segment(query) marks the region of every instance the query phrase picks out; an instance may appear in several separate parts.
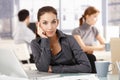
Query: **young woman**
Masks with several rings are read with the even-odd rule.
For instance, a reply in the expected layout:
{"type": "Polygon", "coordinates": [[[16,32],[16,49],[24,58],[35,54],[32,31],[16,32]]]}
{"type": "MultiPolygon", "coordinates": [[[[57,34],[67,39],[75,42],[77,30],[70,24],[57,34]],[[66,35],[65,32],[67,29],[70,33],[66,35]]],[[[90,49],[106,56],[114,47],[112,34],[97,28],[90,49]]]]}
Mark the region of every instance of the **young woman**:
{"type": "Polygon", "coordinates": [[[75,28],[72,33],[72,34],[79,44],[84,52],[87,54],[88,58],[90,61],[92,68],[92,72],[95,73],[96,71],[94,61],[96,61],[96,57],[93,55],[93,51],[96,50],[104,50],[105,45],[103,44],[105,44],[104,40],[99,33],[97,29],[97,28],[94,27],[95,22],[96,23],[99,12],[95,7],[89,6],[85,11],[82,17],[80,18],[79,23],[80,23],[79,27],[75,28]],[[99,45],[94,45],[95,38],[97,40],[99,40],[97,41],[101,44],[99,45]]]}
{"type": "Polygon", "coordinates": [[[38,17],[38,33],[40,37],[38,37],[34,40],[31,43],[31,47],[35,62],[36,66],[39,71],[49,72],[58,73],[68,73],[73,72],[71,73],[77,72],[75,73],[82,72],[84,73],[91,72],[91,68],[90,63],[86,55],[82,50],[76,41],[72,36],[64,34],[63,32],[57,29],[58,23],[59,25],[59,20],[57,18],[57,12],[54,8],[49,6],[45,6],[45,7],[40,8],[38,12],[37,19],[38,17]]]}

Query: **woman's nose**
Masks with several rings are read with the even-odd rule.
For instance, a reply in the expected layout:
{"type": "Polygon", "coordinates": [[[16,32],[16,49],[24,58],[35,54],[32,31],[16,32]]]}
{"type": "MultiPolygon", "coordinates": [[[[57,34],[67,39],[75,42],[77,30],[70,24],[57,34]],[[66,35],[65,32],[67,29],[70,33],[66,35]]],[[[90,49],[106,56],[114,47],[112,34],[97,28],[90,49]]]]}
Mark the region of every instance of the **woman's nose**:
{"type": "Polygon", "coordinates": [[[52,29],[52,25],[50,23],[48,26],[48,29],[52,29]]]}

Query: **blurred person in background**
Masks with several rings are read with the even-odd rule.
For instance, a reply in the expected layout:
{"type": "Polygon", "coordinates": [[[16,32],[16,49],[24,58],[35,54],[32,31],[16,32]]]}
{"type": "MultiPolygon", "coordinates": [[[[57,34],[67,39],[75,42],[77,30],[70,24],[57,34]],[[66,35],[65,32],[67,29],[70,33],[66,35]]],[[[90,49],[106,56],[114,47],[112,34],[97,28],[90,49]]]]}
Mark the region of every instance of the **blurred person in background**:
{"type": "Polygon", "coordinates": [[[84,12],[84,13],[80,19],[79,20],[79,27],[75,28],[72,32],[72,34],[78,43],[86,54],[88,58],[90,61],[92,68],[92,73],[96,73],[95,63],[94,63],[96,60],[96,58],[93,54],[93,53],[96,49],[97,51],[104,50],[105,46],[105,42],[103,38],[100,34],[97,28],[94,26],[97,20],[97,18],[99,14],[99,10],[92,6],[89,6],[84,12]],[[98,45],[93,44],[95,43],[95,40],[99,40],[97,41],[101,44],[98,45]]]}
{"type": "Polygon", "coordinates": [[[14,41],[16,44],[25,43],[29,46],[28,47],[30,55],[31,59],[30,57],[30,62],[34,62],[32,59],[33,57],[31,53],[30,44],[33,39],[35,39],[35,32],[34,34],[32,30],[28,28],[28,26],[30,22],[30,20],[29,11],[25,9],[23,9],[19,11],[18,14],[18,18],[19,22],[18,23],[18,27],[17,25],[14,31],[13,36],[14,41]]]}

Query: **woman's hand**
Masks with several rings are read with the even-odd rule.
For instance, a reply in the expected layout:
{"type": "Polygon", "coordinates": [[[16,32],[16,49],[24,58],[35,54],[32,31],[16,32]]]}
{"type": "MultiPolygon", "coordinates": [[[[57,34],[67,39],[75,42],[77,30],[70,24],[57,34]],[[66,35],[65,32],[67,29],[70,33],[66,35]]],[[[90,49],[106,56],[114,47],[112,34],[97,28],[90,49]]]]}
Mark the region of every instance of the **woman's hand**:
{"type": "Polygon", "coordinates": [[[46,34],[42,29],[40,26],[39,22],[36,23],[37,29],[37,33],[40,37],[44,38],[48,38],[46,35],[46,34]]]}
{"type": "Polygon", "coordinates": [[[87,51],[88,54],[93,54],[93,51],[87,51]]]}
{"type": "Polygon", "coordinates": [[[50,74],[52,71],[52,69],[50,65],[48,71],[50,74]]]}
{"type": "Polygon", "coordinates": [[[86,46],[86,52],[89,54],[93,54],[93,50],[94,51],[90,46],[86,46]]]}

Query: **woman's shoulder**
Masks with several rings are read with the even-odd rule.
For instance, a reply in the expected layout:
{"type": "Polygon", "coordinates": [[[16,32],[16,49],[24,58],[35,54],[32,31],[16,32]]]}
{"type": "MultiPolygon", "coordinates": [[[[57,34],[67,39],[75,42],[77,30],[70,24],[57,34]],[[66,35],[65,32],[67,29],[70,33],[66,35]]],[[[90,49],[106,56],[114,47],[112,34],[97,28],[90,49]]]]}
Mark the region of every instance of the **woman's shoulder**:
{"type": "Polygon", "coordinates": [[[66,35],[66,40],[67,38],[69,42],[74,42],[75,39],[74,39],[73,35],[67,34],[66,35]]]}
{"type": "Polygon", "coordinates": [[[98,29],[94,26],[93,28],[92,26],[92,31],[94,32],[98,32],[98,29]]]}
{"type": "Polygon", "coordinates": [[[81,28],[77,27],[72,30],[75,31],[76,31],[80,29],[81,28]]]}
{"type": "Polygon", "coordinates": [[[81,33],[80,32],[80,27],[77,27],[73,29],[72,34],[73,35],[81,33]]]}
{"type": "Polygon", "coordinates": [[[93,26],[92,29],[94,30],[98,30],[97,27],[93,26]]]}
{"type": "Polygon", "coordinates": [[[92,27],[92,30],[95,36],[96,37],[99,33],[98,29],[96,27],[92,27]]]}
{"type": "Polygon", "coordinates": [[[41,39],[41,37],[37,37],[31,41],[32,44],[39,43],[39,42],[41,39]]]}

